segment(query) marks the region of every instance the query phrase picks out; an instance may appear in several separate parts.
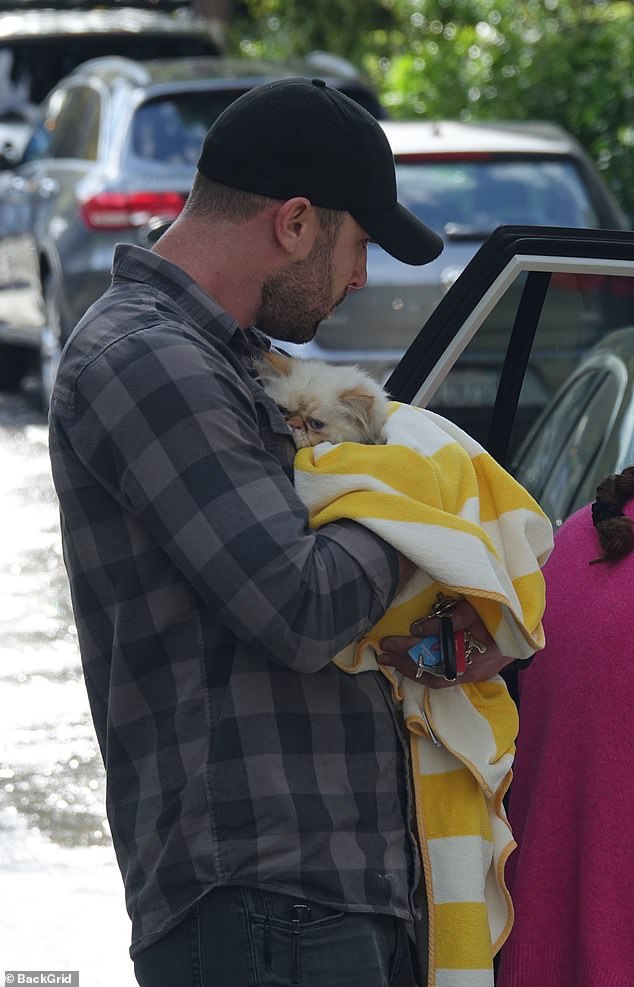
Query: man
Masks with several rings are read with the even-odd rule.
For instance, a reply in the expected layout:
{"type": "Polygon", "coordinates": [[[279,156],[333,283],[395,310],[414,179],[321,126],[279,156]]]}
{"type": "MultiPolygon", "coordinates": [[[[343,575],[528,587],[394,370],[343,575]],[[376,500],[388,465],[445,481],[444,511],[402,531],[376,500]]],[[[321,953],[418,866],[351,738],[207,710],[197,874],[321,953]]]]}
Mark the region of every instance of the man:
{"type": "MultiPolygon", "coordinates": [[[[406,928],[419,913],[415,895],[421,880],[407,788],[407,753],[399,715],[382,674],[347,676],[331,663],[332,656],[377,623],[412,565],[367,530],[352,522],[332,523],[313,534],[292,483],[293,444],[287,426],[257,380],[257,357],[268,343],[261,331],[289,340],[308,340],[337,304],[366,281],[366,247],[371,238],[408,264],[426,263],[440,253],[441,240],[397,203],[393,158],[382,129],[366,111],[319,80],[290,80],[256,88],[232,104],[207,133],[187,208],[151,251],[119,244],[115,252],[112,286],[80,321],[63,356],[51,405],[51,457],[85,678],[107,777],[107,810],[133,928],[131,952],[142,987],[308,983],[378,985],[394,982],[406,954],[406,928]]],[[[486,679],[506,663],[467,604],[457,611],[456,628],[470,627],[489,647],[467,676],[486,679]]],[[[414,675],[406,638],[392,641],[385,660],[414,675]]]]}

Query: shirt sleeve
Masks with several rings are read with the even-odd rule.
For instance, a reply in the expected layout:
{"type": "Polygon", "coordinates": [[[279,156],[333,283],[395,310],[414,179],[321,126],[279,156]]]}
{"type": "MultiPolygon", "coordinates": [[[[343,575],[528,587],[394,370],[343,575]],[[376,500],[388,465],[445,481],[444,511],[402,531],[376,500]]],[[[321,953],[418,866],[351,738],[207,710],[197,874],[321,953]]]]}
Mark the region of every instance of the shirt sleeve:
{"type": "Polygon", "coordinates": [[[398,581],[398,556],[392,548],[357,523],[342,521],[311,532],[306,511],[280,464],[262,443],[253,395],[230,360],[165,328],[134,334],[107,349],[83,371],[77,383],[72,419],[66,430],[73,448],[98,482],[136,518],[200,596],[215,619],[271,660],[305,672],[319,670],[342,648],[368,631],[389,605],[398,581]]]}

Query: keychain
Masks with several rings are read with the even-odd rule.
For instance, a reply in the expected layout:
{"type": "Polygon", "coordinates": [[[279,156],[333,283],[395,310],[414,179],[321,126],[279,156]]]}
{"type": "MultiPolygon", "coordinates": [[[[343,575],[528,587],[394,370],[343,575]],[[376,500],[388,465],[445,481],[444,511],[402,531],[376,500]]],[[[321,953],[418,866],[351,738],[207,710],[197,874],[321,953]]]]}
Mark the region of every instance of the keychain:
{"type": "Polygon", "coordinates": [[[454,681],[465,672],[467,667],[471,664],[474,651],[481,653],[486,652],[486,646],[480,642],[467,630],[454,633],[451,613],[463,598],[459,597],[447,597],[440,593],[428,617],[439,619],[439,634],[426,636],[408,650],[409,655],[417,666],[416,679],[420,678],[426,672],[442,677],[449,681],[454,681]]]}

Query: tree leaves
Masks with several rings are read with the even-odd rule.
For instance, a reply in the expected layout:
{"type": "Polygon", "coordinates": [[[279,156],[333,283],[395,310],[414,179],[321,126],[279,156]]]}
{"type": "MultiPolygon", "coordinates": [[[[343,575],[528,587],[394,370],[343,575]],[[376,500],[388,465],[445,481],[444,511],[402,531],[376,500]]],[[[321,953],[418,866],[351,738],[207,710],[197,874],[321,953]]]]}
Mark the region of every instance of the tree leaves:
{"type": "Polygon", "coordinates": [[[602,170],[624,208],[634,217],[634,4],[628,0],[587,2],[583,0],[312,0],[242,0],[248,17],[233,22],[230,35],[231,48],[246,54],[283,60],[315,50],[326,50],[345,57],[372,80],[390,114],[399,118],[552,120],[573,133],[602,170]]]}

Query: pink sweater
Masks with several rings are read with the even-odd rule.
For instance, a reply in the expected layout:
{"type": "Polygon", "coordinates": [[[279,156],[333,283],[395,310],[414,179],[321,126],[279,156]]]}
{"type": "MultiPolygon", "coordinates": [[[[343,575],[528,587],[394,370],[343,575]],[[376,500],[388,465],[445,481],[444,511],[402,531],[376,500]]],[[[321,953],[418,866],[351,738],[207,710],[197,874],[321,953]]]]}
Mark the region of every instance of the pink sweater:
{"type": "MultiPolygon", "coordinates": [[[[514,930],[503,950],[497,987],[634,987],[634,552],[620,562],[588,566],[601,552],[588,507],[581,509],[562,527],[555,540],[555,548],[545,568],[547,589],[545,621],[546,648],[521,675],[520,728],[509,815],[518,847],[507,864],[507,877],[516,910],[514,930]]],[[[634,518],[634,501],[625,510],[634,518]]]]}

